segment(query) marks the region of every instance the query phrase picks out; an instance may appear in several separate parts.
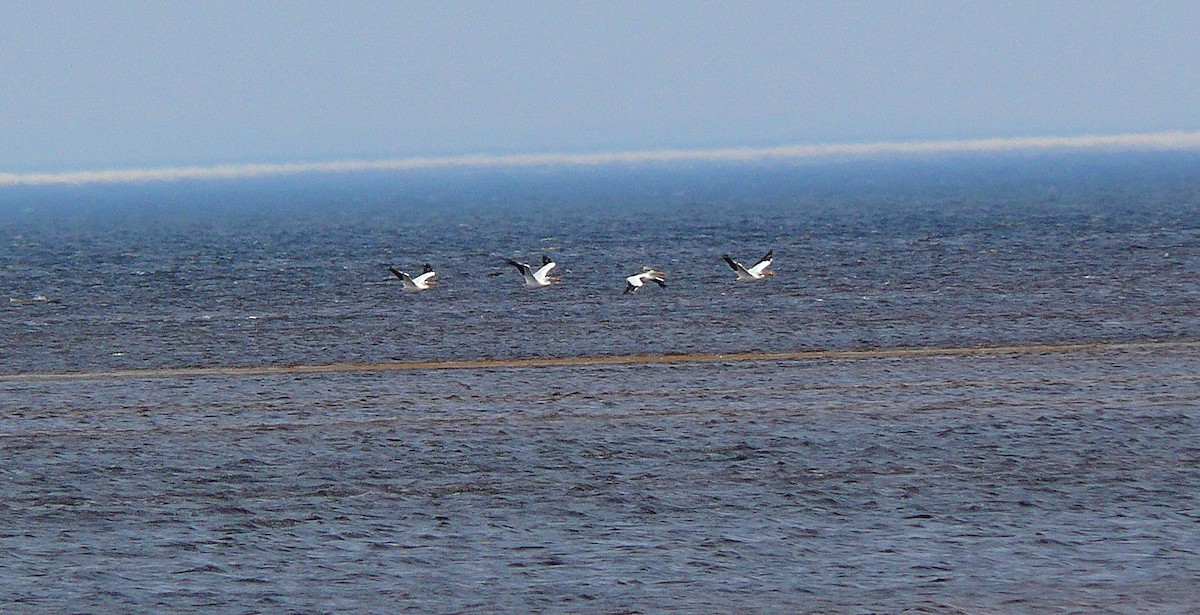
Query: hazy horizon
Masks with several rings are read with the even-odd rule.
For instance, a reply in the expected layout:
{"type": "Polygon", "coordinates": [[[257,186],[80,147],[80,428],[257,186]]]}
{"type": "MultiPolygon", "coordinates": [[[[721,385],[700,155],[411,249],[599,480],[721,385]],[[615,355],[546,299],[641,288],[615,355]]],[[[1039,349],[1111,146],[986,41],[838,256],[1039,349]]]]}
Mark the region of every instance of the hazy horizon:
{"type": "Polygon", "coordinates": [[[649,163],[778,160],[823,160],[910,157],[949,154],[1021,153],[1088,151],[1200,151],[1200,132],[1162,132],[1164,133],[1045,137],[845,143],[709,149],[705,150],[655,150],[584,153],[549,153],[501,155],[473,154],[454,156],[308,162],[88,170],[47,173],[0,173],[0,187],[109,183],[169,182],[183,180],[234,179],[317,173],[322,174],[450,168],[484,168],[558,166],[593,166],[649,163]]]}

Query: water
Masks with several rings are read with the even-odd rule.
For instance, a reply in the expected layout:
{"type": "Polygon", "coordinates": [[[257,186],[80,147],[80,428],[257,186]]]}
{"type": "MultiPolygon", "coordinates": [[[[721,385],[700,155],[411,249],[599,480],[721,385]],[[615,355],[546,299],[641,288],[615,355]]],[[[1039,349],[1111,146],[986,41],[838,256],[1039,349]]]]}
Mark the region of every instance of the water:
{"type": "Polygon", "coordinates": [[[0,195],[0,288],[12,301],[0,307],[0,548],[0,601],[19,611],[321,611],[824,612],[967,611],[1189,612],[1200,597],[1200,478],[1199,159],[1191,155],[944,160],[887,163],[469,172],[126,187],[10,190],[0,195]],[[296,373],[292,365],[813,350],[800,359],[296,373]],[[544,252],[561,263],[563,285],[527,292],[502,256],[535,260],[544,252]],[[751,260],[774,247],[778,276],[760,283],[737,284],[719,255],[751,260]],[[434,263],[442,286],[426,294],[404,294],[385,266],[413,271],[434,263]],[[623,278],[647,263],[668,271],[668,286],[622,296],[623,278]],[[262,374],[111,373],[120,369],[271,366],[262,374]],[[924,355],[886,350],[944,348],[924,355]]]}

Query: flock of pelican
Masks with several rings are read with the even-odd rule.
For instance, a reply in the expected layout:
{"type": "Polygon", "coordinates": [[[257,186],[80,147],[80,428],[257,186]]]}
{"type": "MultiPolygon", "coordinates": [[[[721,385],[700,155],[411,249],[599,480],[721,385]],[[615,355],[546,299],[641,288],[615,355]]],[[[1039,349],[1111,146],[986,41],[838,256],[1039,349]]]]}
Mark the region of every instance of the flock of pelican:
{"type": "MultiPolygon", "coordinates": [[[[523,277],[525,287],[529,289],[543,288],[560,281],[560,277],[550,276],[550,272],[558,265],[548,256],[543,255],[541,266],[535,270],[530,264],[508,258],[504,259],[506,263],[516,268],[523,277]]],[[[768,269],[773,259],[773,248],[749,268],[727,255],[723,255],[723,259],[736,274],[739,281],[756,281],[775,274],[768,269]]],[[[424,291],[436,286],[436,272],[428,262],[420,275],[412,276],[393,267],[387,267],[402,283],[405,291],[416,292],[424,291]]],[[[642,272],[625,277],[626,286],[623,294],[632,293],[651,282],[661,287],[666,288],[666,273],[653,267],[643,267],[642,272]]]]}

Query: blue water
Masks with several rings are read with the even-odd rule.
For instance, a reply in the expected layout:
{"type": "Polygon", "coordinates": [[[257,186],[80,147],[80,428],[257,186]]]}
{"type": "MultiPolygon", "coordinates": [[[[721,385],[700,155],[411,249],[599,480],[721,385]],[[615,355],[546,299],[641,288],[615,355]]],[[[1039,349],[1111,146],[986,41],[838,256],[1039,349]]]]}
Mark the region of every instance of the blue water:
{"type": "Polygon", "coordinates": [[[837,612],[923,610],[1186,612],[1199,596],[1200,443],[1200,157],[1189,154],[937,158],[900,161],[443,171],[122,186],[4,188],[0,196],[0,460],[0,601],[23,611],[334,611],[837,612]],[[810,350],[860,350],[849,358],[415,371],[288,373],[291,365],[810,350]],[[543,253],[559,262],[562,284],[529,292],[504,257],[537,262],[543,253]],[[770,248],[777,277],[739,284],[720,256],[752,261],[770,248]],[[279,367],[264,375],[111,374],[113,369],[279,367]],[[437,289],[409,295],[386,267],[416,272],[427,261],[439,271],[437,289]],[[668,271],[668,286],[622,295],[624,279],[647,264],[668,271]],[[881,349],[948,348],[936,355],[888,357],[881,349]]]}

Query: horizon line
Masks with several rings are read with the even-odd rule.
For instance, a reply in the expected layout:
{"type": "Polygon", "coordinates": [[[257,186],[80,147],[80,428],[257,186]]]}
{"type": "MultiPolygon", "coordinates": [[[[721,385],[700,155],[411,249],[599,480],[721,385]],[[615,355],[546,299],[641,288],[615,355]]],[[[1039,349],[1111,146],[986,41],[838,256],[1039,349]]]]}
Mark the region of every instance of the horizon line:
{"type": "Polygon", "coordinates": [[[323,174],[380,171],[426,170],[450,168],[492,168],[546,166],[596,166],[616,164],[691,162],[748,162],[762,160],[791,160],[882,157],[963,153],[1033,152],[1063,150],[1096,151],[1177,151],[1200,150],[1200,132],[1171,131],[1164,132],[1064,137],[1018,137],[951,140],[885,141],[857,143],[718,148],[690,150],[684,149],[642,150],[572,154],[560,153],[493,155],[488,154],[298,163],[260,163],[29,173],[0,172],[0,186],[30,186],[134,183],[234,179],[318,173],[323,174]]]}

